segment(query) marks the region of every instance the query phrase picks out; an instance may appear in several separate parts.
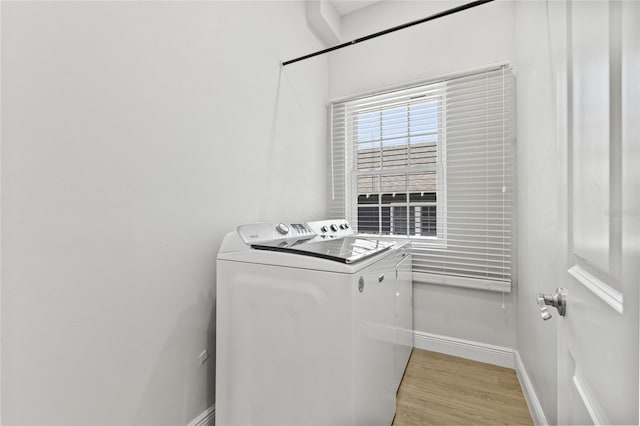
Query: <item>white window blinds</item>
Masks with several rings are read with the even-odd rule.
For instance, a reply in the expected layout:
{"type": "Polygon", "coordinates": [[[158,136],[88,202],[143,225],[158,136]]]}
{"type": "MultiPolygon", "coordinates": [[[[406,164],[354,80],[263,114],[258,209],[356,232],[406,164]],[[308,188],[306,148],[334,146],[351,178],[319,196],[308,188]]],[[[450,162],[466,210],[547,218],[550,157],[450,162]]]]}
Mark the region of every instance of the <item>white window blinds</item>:
{"type": "Polygon", "coordinates": [[[514,104],[514,76],[508,67],[503,66],[330,104],[331,148],[329,211],[332,218],[346,217],[358,232],[382,236],[404,236],[412,239],[414,279],[433,283],[505,291],[510,291],[512,263],[514,104]]]}

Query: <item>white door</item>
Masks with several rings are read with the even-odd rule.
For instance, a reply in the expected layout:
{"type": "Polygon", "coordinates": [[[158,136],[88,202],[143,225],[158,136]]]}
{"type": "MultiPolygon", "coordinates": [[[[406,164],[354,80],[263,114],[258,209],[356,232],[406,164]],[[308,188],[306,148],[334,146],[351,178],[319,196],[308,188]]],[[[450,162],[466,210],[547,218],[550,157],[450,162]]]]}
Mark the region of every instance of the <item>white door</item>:
{"type": "Polygon", "coordinates": [[[566,166],[566,180],[559,183],[564,191],[561,224],[562,236],[562,267],[558,274],[558,285],[567,292],[567,313],[558,322],[558,424],[638,424],[638,357],[639,329],[638,325],[640,246],[640,1],[575,1],[550,6],[564,39],[562,55],[556,56],[558,116],[561,163],[566,166]]]}

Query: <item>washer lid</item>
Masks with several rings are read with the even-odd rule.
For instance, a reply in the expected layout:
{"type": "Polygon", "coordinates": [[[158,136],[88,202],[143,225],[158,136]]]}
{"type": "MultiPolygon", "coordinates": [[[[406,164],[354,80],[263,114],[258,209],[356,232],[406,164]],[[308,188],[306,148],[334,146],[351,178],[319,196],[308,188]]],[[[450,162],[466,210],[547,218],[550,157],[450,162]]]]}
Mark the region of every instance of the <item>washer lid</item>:
{"type": "Polygon", "coordinates": [[[351,264],[389,249],[394,246],[393,242],[360,237],[356,236],[349,236],[347,237],[334,239],[307,241],[278,241],[260,244],[252,244],[253,249],[283,252],[322,258],[344,263],[351,264]]]}

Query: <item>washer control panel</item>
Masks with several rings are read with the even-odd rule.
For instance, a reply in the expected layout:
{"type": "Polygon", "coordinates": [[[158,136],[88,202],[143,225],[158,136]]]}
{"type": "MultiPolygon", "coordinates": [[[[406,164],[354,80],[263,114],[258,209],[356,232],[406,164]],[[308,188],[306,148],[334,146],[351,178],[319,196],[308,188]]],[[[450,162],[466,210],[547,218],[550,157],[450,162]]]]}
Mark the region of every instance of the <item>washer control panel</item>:
{"type": "Polygon", "coordinates": [[[310,222],[306,224],[309,229],[320,237],[325,239],[330,238],[338,238],[353,235],[354,231],[345,219],[336,219],[332,220],[326,220],[310,222]]]}
{"type": "Polygon", "coordinates": [[[256,224],[243,225],[237,228],[237,232],[245,244],[251,245],[256,244],[260,244],[277,241],[287,242],[301,240],[307,240],[316,237],[317,234],[310,229],[306,224],[298,223],[258,223],[256,224]]]}

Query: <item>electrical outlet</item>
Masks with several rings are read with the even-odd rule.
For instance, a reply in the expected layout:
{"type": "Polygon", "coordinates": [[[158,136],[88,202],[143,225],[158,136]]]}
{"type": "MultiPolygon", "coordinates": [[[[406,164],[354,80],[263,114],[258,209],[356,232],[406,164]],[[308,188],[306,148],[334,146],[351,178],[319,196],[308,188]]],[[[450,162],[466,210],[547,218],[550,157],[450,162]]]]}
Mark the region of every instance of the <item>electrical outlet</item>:
{"type": "Polygon", "coordinates": [[[205,349],[198,357],[201,363],[202,364],[203,364],[207,361],[209,356],[207,350],[205,349]]]}

